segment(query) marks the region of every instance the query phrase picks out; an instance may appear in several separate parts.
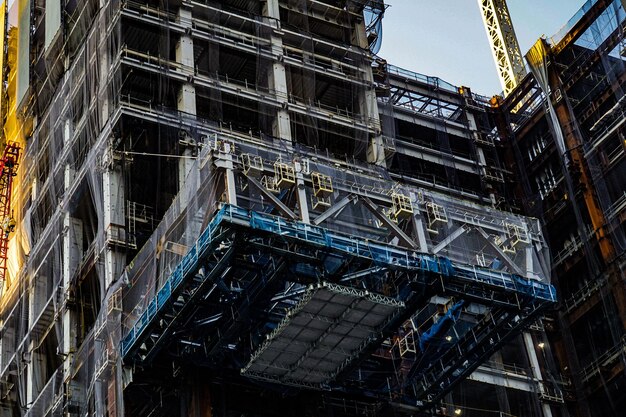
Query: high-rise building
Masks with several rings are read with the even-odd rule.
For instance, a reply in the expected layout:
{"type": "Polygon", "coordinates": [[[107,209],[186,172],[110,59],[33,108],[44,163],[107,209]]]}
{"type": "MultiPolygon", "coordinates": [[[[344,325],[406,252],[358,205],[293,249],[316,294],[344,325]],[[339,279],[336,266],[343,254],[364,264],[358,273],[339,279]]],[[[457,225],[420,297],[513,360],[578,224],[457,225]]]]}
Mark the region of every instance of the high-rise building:
{"type": "MultiPolygon", "coordinates": [[[[398,415],[529,416],[608,415],[619,406],[619,368],[609,373],[607,363],[623,364],[620,325],[607,310],[618,293],[617,275],[579,280],[596,284],[599,301],[579,313],[583,328],[575,327],[568,301],[579,290],[560,268],[571,262],[573,275],[587,259],[591,267],[619,269],[619,219],[623,219],[618,168],[613,179],[579,163],[589,179],[605,178],[610,211],[601,211],[612,228],[578,236],[568,255],[556,250],[571,230],[582,232],[588,204],[606,204],[583,187],[578,200],[574,180],[561,202],[569,213],[571,201],[580,201],[569,220],[555,221],[541,204],[555,188],[533,188],[536,166],[548,167],[549,126],[575,126],[560,117],[568,114],[580,120],[577,129],[592,129],[605,147],[619,135],[622,8],[618,2],[590,2],[561,41],[548,46],[549,75],[572,60],[571,72],[586,83],[578,89],[565,89],[544,112],[545,98],[557,91],[538,63],[506,100],[490,99],[432,77],[394,67],[374,54],[380,44],[385,4],[380,0],[66,1],[17,0],[4,3],[2,109],[4,141],[21,150],[12,188],[10,215],[1,221],[8,252],[0,309],[0,416],[379,416],[398,415]],[[593,25],[603,39],[594,47],[575,46],[584,22],[600,21],[611,9],[619,19],[612,35],[593,25]],[[531,130],[543,132],[544,142],[530,161],[524,151],[531,130]],[[602,253],[605,235],[614,250],[612,260],[580,255],[602,253]],[[604,386],[606,397],[585,392],[593,378],[604,386]],[[573,340],[589,330],[587,345],[573,340]],[[572,360],[578,351],[595,358],[572,360]],[[570,114],[557,103],[570,103],[570,114]],[[556,274],[558,291],[549,282],[556,274]]],[[[602,160],[568,144],[566,155],[602,160]]],[[[623,147],[606,161],[623,167],[623,147]]]]}
{"type": "Polygon", "coordinates": [[[548,315],[546,323],[552,351],[566,382],[564,394],[572,416],[620,416],[626,413],[625,335],[626,313],[625,271],[626,229],[624,224],[626,201],[626,173],[624,123],[624,82],[626,75],[623,54],[625,9],[622,1],[589,1],[555,37],[538,41],[526,56],[533,73],[501,105],[506,108],[501,129],[510,146],[511,163],[507,164],[519,177],[515,190],[525,213],[540,218],[544,225],[553,260],[553,275],[560,297],[559,310],[548,315]]]}

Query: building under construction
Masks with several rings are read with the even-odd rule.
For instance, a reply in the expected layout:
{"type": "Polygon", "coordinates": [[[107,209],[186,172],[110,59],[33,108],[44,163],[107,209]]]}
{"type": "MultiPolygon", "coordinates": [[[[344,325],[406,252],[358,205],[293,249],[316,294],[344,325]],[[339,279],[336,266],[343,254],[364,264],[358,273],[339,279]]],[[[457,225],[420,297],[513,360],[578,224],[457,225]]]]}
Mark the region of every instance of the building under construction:
{"type": "Polygon", "coordinates": [[[6,148],[0,167],[0,279],[0,416],[257,416],[482,416],[553,417],[621,416],[626,410],[625,179],[623,36],[626,14],[620,0],[589,0],[558,36],[539,41],[526,57],[531,69],[511,75],[505,97],[485,97],[435,78],[398,68],[377,56],[386,5],[380,0],[84,0],[5,0],[2,4],[2,133],[6,148]]]}

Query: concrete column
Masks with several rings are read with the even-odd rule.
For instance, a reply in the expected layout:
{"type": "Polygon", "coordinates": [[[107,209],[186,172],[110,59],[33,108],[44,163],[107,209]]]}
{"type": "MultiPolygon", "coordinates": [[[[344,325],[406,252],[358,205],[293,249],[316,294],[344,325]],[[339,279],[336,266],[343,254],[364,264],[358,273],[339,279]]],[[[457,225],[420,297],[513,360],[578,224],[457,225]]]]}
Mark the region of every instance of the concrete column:
{"type": "MultiPolygon", "coordinates": [[[[195,74],[194,47],[193,38],[186,33],[181,35],[176,47],[176,62],[182,65],[184,72],[191,77],[195,74]]],[[[178,103],[177,101],[178,110],[189,114],[196,115],[196,91],[191,79],[188,79],[189,82],[183,83],[178,95],[178,103]]],[[[178,19],[180,24],[191,29],[192,23],[192,11],[182,6],[179,10],[178,19]]]]}
{"type": "Polygon", "coordinates": [[[195,87],[190,83],[184,83],[179,92],[178,96],[177,105],[177,109],[182,112],[189,114],[196,115],[196,94],[195,87]]]}
{"type": "Polygon", "coordinates": [[[185,206],[189,193],[185,191],[185,185],[188,176],[192,170],[196,159],[192,157],[195,149],[197,152],[197,144],[193,137],[185,135],[184,137],[179,139],[179,144],[183,150],[178,162],[178,190],[180,194],[180,203],[185,206]]]}
{"type": "MultiPolygon", "coordinates": [[[[48,299],[49,295],[57,289],[55,288],[48,288],[48,275],[51,271],[47,263],[53,261],[45,260],[41,266],[41,271],[35,275],[28,290],[29,294],[28,300],[29,304],[28,323],[30,329],[36,324],[43,307],[48,299]]],[[[27,349],[23,352],[21,359],[24,362],[17,365],[26,367],[25,381],[26,379],[26,404],[30,407],[39,394],[43,382],[40,377],[42,368],[41,363],[42,360],[41,355],[36,352],[36,340],[32,337],[27,345],[27,349]]]]}
{"type": "MultiPolygon", "coordinates": [[[[98,61],[94,64],[98,66],[98,73],[101,74],[101,80],[98,86],[98,101],[102,123],[105,123],[109,118],[110,105],[108,88],[109,84],[105,81],[111,71],[111,62],[108,42],[99,42],[98,50],[93,53],[98,61]]],[[[107,0],[99,0],[99,8],[110,7],[107,0]]],[[[96,25],[103,23],[103,16],[106,16],[106,13],[101,13],[99,19],[96,20],[96,25]]],[[[70,65],[71,65],[69,59],[66,64],[68,69],[70,65]]],[[[107,30],[103,26],[102,30],[107,30]]]]}
{"type": "Polygon", "coordinates": [[[530,278],[536,278],[534,279],[541,278],[535,273],[534,268],[533,256],[534,254],[534,249],[531,242],[529,245],[524,248],[526,261],[525,264],[526,276],[530,278]]]}
{"type": "MultiPolygon", "coordinates": [[[[62,242],[63,258],[62,281],[62,290],[65,297],[67,297],[71,288],[71,281],[82,258],[83,236],[83,225],[80,219],[72,218],[69,213],[65,213],[63,221],[63,233],[62,242]]],[[[65,379],[70,376],[71,370],[72,355],[75,350],[76,336],[75,332],[76,314],[73,310],[66,308],[62,313],[62,338],[59,342],[59,353],[63,362],[63,370],[65,379]]],[[[65,168],[65,174],[64,178],[65,186],[65,190],[69,188],[74,180],[75,172],[68,164],[65,168]]]]}
{"type": "MultiPolygon", "coordinates": [[[[176,62],[182,65],[184,70],[191,78],[195,73],[194,48],[193,38],[186,33],[181,35],[176,47],[176,62]]],[[[181,89],[178,94],[177,109],[182,112],[194,116],[197,114],[196,107],[196,89],[192,82],[182,83],[181,89]]],[[[190,141],[195,138],[185,138],[180,144],[185,148],[183,154],[184,158],[180,158],[179,163],[179,191],[184,188],[185,180],[191,169],[193,164],[193,158],[186,158],[191,156],[193,151],[190,147],[190,141]]],[[[191,29],[192,25],[192,10],[181,5],[178,16],[179,24],[191,29]]],[[[190,77],[187,81],[191,81],[190,77]]]]}
{"type": "Polygon", "coordinates": [[[419,251],[423,253],[429,253],[427,238],[426,227],[425,227],[421,212],[417,206],[421,201],[421,197],[418,193],[410,192],[410,197],[412,202],[418,202],[414,206],[413,220],[411,229],[412,229],[411,237],[418,243],[419,247],[419,251]]]}
{"type": "Polygon", "coordinates": [[[423,222],[421,215],[414,215],[414,224],[415,232],[413,237],[417,236],[417,240],[419,245],[420,252],[425,253],[429,253],[428,244],[427,244],[425,228],[423,222]]]}
{"type": "MultiPolygon", "coordinates": [[[[538,390],[539,394],[544,393],[545,389],[543,382],[544,381],[537,355],[537,348],[541,349],[540,347],[536,347],[533,341],[532,335],[527,330],[523,335],[524,344],[527,352],[531,368],[532,376],[537,380],[539,385],[538,390]]],[[[532,246],[529,245],[528,249],[526,252],[526,263],[525,268],[528,274],[533,269],[532,246]]],[[[544,417],[552,417],[552,414],[550,406],[544,402],[541,403],[544,417]]]]}
{"type": "Polygon", "coordinates": [[[230,163],[231,167],[226,169],[226,187],[228,200],[228,204],[237,205],[237,199],[235,181],[234,171],[232,167],[232,161],[230,163]]]}
{"type": "MultiPolygon", "coordinates": [[[[35,344],[34,340],[30,340],[27,346],[27,350],[22,355],[22,361],[24,361],[26,368],[26,373],[25,378],[27,382],[26,385],[26,403],[29,408],[31,406],[37,395],[37,387],[35,386],[34,373],[34,364],[35,344]]],[[[29,299],[31,315],[29,322],[29,326],[33,326],[35,317],[32,317],[32,312],[35,305],[35,297],[37,292],[33,286],[30,290],[31,293],[29,299]]],[[[18,366],[22,366],[22,364],[18,362],[18,366]]]]}
{"type": "MultiPolygon", "coordinates": [[[[486,167],[487,165],[485,156],[484,151],[480,146],[477,146],[477,158],[479,166],[480,174],[484,176],[487,172],[486,171],[486,167]]],[[[477,135],[478,126],[475,120],[475,116],[467,110],[466,114],[468,122],[468,126],[472,134],[477,135]]],[[[489,196],[493,206],[495,206],[496,202],[495,194],[490,191],[489,196]]]]}
{"type": "Polygon", "coordinates": [[[386,161],[385,154],[384,143],[383,139],[381,135],[375,135],[374,137],[370,138],[367,151],[367,162],[375,164],[381,166],[386,166],[386,161]]]}
{"type": "Polygon", "coordinates": [[[179,170],[178,174],[179,191],[183,190],[185,182],[187,177],[191,171],[193,164],[194,160],[192,157],[192,148],[187,148],[182,152],[182,157],[179,161],[179,170]]]}
{"type": "Polygon", "coordinates": [[[237,205],[236,180],[235,182],[234,166],[232,154],[230,152],[230,144],[225,144],[224,152],[220,152],[217,156],[215,163],[216,168],[224,169],[225,176],[224,191],[226,199],[226,203],[234,205],[237,205]]]}
{"type": "MultiPolygon", "coordinates": [[[[532,375],[538,382],[538,393],[540,394],[544,393],[545,389],[543,382],[544,381],[537,355],[537,348],[542,349],[539,347],[535,347],[531,333],[527,331],[523,333],[524,343],[530,363],[532,375]]],[[[526,260],[526,270],[533,270],[532,246],[529,245],[530,251],[526,252],[527,259],[526,260]]],[[[552,417],[552,412],[549,404],[542,401],[541,404],[544,417],[552,417]]]]}
{"type": "Polygon", "coordinates": [[[113,281],[117,279],[121,274],[125,265],[125,256],[113,242],[119,244],[123,244],[126,240],[125,197],[123,176],[121,167],[112,160],[110,165],[103,174],[103,210],[104,224],[107,242],[105,250],[105,285],[102,292],[104,294],[113,281]]]}
{"type": "MultiPolygon", "coordinates": [[[[283,140],[289,148],[292,143],[292,137],[290,125],[290,117],[287,110],[288,104],[288,92],[285,66],[282,61],[283,51],[283,44],[281,35],[277,34],[277,31],[273,31],[270,37],[272,53],[280,57],[278,61],[274,61],[270,70],[268,84],[270,89],[275,91],[277,97],[283,104],[283,108],[277,111],[272,127],[273,129],[272,135],[283,140]]],[[[276,26],[276,30],[280,28],[280,12],[278,0],[266,0],[263,12],[264,16],[270,18],[276,26]]]]}
{"type": "MultiPolygon", "coordinates": [[[[370,86],[362,88],[359,92],[359,111],[367,125],[374,125],[376,131],[374,135],[370,137],[367,152],[367,161],[380,166],[386,166],[386,158],[384,144],[381,127],[373,76],[370,59],[364,59],[360,66],[361,71],[364,75],[364,81],[370,86]]],[[[369,46],[364,21],[360,21],[353,26],[352,44],[366,50],[369,46]]]]}

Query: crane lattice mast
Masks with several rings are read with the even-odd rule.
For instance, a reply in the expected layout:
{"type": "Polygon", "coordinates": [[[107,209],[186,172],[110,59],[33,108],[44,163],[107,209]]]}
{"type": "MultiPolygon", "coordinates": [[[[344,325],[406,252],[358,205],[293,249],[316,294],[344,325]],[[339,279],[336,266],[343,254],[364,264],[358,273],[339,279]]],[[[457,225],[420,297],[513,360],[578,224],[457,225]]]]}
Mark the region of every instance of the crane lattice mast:
{"type": "Polygon", "coordinates": [[[507,5],[506,0],[478,0],[486,31],[489,39],[501,84],[503,88],[505,96],[509,94],[519,83],[526,76],[526,71],[523,59],[507,5]]]}

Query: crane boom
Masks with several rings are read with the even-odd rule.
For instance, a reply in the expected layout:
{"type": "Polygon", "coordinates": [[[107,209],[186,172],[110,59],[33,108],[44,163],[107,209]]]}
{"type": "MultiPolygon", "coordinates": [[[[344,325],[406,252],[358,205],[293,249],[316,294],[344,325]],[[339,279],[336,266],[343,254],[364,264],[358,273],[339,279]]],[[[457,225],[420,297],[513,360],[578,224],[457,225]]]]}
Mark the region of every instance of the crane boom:
{"type": "Polygon", "coordinates": [[[16,143],[12,142],[8,142],[0,160],[0,227],[2,230],[0,232],[0,294],[4,287],[6,277],[8,257],[8,245],[10,233],[15,229],[15,221],[13,218],[11,208],[11,201],[13,178],[16,174],[20,153],[20,146],[16,143]]]}
{"type": "Polygon", "coordinates": [[[503,88],[505,96],[509,94],[519,83],[526,76],[526,71],[519,45],[513,26],[507,5],[506,0],[478,0],[486,31],[488,36],[501,84],[503,88]]]}

